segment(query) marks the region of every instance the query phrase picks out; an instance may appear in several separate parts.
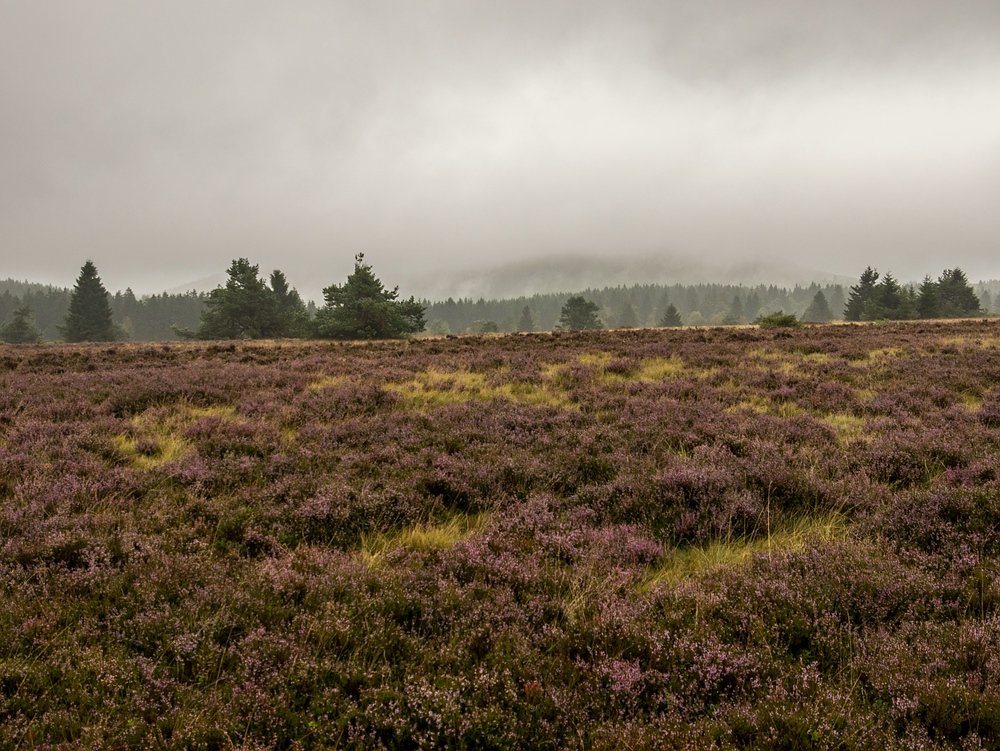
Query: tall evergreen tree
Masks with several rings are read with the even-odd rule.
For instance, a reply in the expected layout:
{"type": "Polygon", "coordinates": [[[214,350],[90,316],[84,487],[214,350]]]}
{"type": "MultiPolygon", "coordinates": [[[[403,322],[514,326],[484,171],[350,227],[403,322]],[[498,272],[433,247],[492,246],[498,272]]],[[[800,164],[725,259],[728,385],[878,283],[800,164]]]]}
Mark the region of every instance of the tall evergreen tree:
{"type": "Polygon", "coordinates": [[[823,323],[831,321],[833,316],[826,297],[821,290],[816,292],[811,303],[802,316],[802,321],[806,322],[823,323]]]}
{"type": "Polygon", "coordinates": [[[41,336],[31,319],[32,312],[30,306],[23,305],[14,311],[12,320],[0,328],[0,340],[12,344],[22,344],[37,343],[41,341],[41,336]]]}
{"type": "Polygon", "coordinates": [[[673,303],[669,303],[660,321],[659,325],[662,327],[678,327],[682,326],[682,320],[679,312],[673,303]]]}
{"type": "Polygon", "coordinates": [[[871,267],[867,267],[859,279],[859,284],[851,287],[847,304],[844,313],[845,321],[859,321],[865,319],[866,308],[870,308],[876,297],[876,284],[879,278],[879,273],[871,267]]]}
{"type": "Polygon", "coordinates": [[[517,332],[531,332],[535,331],[535,324],[530,307],[524,305],[517,327],[517,332]]]}
{"type": "Polygon", "coordinates": [[[921,319],[931,319],[940,317],[941,313],[939,296],[938,291],[938,284],[928,275],[926,275],[919,288],[916,301],[916,309],[921,319]]]}
{"type": "Polygon", "coordinates": [[[981,313],[981,304],[962,269],[956,268],[949,270],[945,270],[939,278],[938,283],[938,291],[942,317],[961,317],[974,316],[981,313]]]}
{"type": "Polygon", "coordinates": [[[259,278],[259,266],[251,264],[247,258],[234,259],[227,271],[228,279],[226,284],[211,291],[205,301],[206,308],[201,315],[200,325],[195,332],[177,329],[179,335],[203,340],[220,339],[259,339],[281,336],[277,301],[263,279],[259,278]]]}
{"type": "Polygon", "coordinates": [[[107,342],[119,340],[120,336],[113,322],[109,295],[98,274],[96,266],[88,259],[83,266],[70,297],[69,309],[59,330],[66,342],[107,342]]]}
{"type": "Polygon", "coordinates": [[[299,294],[294,288],[290,288],[284,274],[279,270],[274,270],[270,276],[272,294],[274,298],[276,310],[276,320],[274,336],[284,338],[303,338],[309,335],[310,320],[306,307],[299,294]]]}
{"type": "Polygon", "coordinates": [[[902,289],[898,282],[888,271],[881,279],[872,298],[865,307],[863,318],[867,320],[896,319],[900,318],[901,293],[902,289]]]}
{"type": "Polygon", "coordinates": [[[593,330],[603,328],[603,324],[597,316],[599,306],[595,303],[586,300],[581,296],[571,296],[563,306],[560,314],[558,328],[562,330],[593,330]]]}
{"type": "Polygon", "coordinates": [[[424,330],[424,307],[412,297],[408,300],[398,300],[398,287],[388,291],[372,271],[372,267],[364,262],[363,252],[355,256],[355,269],[343,285],[332,285],[324,289],[325,306],[317,312],[315,322],[317,334],[322,338],[341,339],[376,339],[399,338],[424,330]]]}

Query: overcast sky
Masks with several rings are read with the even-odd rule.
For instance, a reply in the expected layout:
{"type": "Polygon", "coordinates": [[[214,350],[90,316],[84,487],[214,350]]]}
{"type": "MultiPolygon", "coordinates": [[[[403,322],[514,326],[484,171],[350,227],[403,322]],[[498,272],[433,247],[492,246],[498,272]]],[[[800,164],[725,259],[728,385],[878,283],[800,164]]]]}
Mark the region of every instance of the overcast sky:
{"type": "Polygon", "coordinates": [[[974,279],[1000,277],[1000,4],[994,0],[608,0],[254,2],[250,0],[133,2],[2,0],[0,15],[0,275],[71,285],[85,259],[94,259],[108,288],[150,293],[223,271],[236,256],[247,256],[266,272],[278,266],[308,297],[348,275],[360,250],[385,282],[419,296],[502,291],[498,278],[544,288],[562,282],[552,267],[602,270],[616,284],[634,268],[639,283],[676,272],[723,274],[726,269],[815,269],[856,278],[866,263],[910,280],[959,264],[974,279]]]}

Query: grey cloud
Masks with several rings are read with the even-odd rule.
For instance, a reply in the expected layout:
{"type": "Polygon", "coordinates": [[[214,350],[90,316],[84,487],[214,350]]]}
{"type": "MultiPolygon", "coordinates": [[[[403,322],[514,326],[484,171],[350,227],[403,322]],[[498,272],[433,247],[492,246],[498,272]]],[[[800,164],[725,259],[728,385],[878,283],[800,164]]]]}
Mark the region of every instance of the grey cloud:
{"type": "Polygon", "coordinates": [[[354,252],[362,250],[390,282],[441,293],[502,268],[528,268],[551,257],[605,258],[627,272],[629,259],[713,256],[712,273],[763,258],[805,258],[802,266],[849,274],[868,261],[916,276],[957,259],[974,274],[1000,276],[993,260],[1000,230],[995,214],[1000,134],[1000,7],[994,2],[909,0],[824,3],[720,0],[601,2],[304,2],[40,3],[12,0],[0,8],[0,274],[69,283],[85,257],[93,257],[109,285],[154,291],[219,271],[237,254],[283,270],[310,297],[349,271],[354,252]]]}

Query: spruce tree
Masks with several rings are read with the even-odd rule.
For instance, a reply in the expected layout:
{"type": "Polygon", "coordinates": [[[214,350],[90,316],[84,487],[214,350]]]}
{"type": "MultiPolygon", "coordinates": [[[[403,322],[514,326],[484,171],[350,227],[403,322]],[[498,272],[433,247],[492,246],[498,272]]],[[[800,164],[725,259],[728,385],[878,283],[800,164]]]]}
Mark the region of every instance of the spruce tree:
{"type": "Polygon", "coordinates": [[[660,321],[660,327],[678,327],[682,326],[682,320],[679,312],[673,303],[669,303],[660,321]]]}
{"type": "Polygon", "coordinates": [[[940,308],[940,303],[938,291],[938,284],[928,275],[926,275],[920,286],[917,296],[916,303],[916,309],[921,319],[931,319],[940,317],[941,313],[940,308]]]}
{"type": "Polygon", "coordinates": [[[962,269],[956,268],[949,270],[945,270],[939,278],[938,283],[938,290],[942,316],[953,318],[973,316],[981,314],[981,304],[962,269]]]}
{"type": "Polygon", "coordinates": [[[518,324],[517,329],[518,332],[531,332],[535,331],[535,322],[529,307],[525,306],[522,311],[518,324]]]}
{"type": "Polygon", "coordinates": [[[833,320],[833,315],[824,293],[820,290],[815,295],[812,301],[802,317],[802,321],[806,322],[821,323],[825,323],[833,320]]]}
{"type": "Polygon", "coordinates": [[[871,267],[867,267],[860,277],[858,285],[851,287],[848,301],[844,313],[845,321],[858,321],[866,319],[866,308],[871,309],[871,304],[875,302],[876,290],[876,283],[879,278],[879,273],[871,267]]]}
{"type": "Polygon", "coordinates": [[[14,311],[12,320],[0,328],[0,340],[12,344],[22,344],[37,343],[41,341],[41,336],[31,319],[32,312],[30,306],[22,305],[14,311]]]}
{"type": "Polygon", "coordinates": [[[271,291],[275,301],[276,313],[275,329],[272,336],[283,338],[303,338],[309,335],[310,320],[306,307],[299,294],[294,288],[290,288],[284,274],[279,270],[274,270],[271,275],[271,291]]]}
{"type": "Polygon", "coordinates": [[[263,279],[259,278],[259,267],[250,263],[245,257],[233,260],[227,272],[228,278],[225,286],[221,286],[211,291],[205,301],[206,308],[201,315],[200,324],[196,332],[177,329],[176,333],[187,338],[195,338],[203,340],[224,339],[257,339],[281,336],[277,301],[263,279]]]}
{"type": "Polygon", "coordinates": [[[69,309],[65,317],[63,326],[58,328],[66,342],[105,342],[116,341],[119,337],[118,332],[113,322],[108,292],[105,289],[94,264],[89,259],[83,266],[70,297],[69,309]]]}

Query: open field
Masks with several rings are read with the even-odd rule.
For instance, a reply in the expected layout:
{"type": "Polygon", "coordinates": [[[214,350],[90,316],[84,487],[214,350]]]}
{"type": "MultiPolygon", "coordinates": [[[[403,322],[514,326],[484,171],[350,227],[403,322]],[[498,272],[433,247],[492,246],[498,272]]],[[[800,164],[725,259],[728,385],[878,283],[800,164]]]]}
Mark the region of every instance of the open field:
{"type": "Polygon", "coordinates": [[[756,329],[645,330],[444,339],[350,345],[317,342],[0,347],[0,748],[317,748],[1000,748],[1000,322],[967,322],[756,329]]]}

